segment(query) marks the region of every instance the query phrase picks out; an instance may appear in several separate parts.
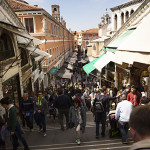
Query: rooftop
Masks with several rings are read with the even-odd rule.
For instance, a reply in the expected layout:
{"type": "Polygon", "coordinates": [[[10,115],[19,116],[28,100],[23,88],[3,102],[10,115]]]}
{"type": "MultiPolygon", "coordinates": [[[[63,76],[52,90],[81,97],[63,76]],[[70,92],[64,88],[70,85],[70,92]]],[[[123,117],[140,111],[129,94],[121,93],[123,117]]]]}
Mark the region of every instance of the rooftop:
{"type": "Polygon", "coordinates": [[[98,33],[99,29],[97,28],[92,28],[94,29],[90,29],[83,32],[84,33],[98,33]]]}
{"type": "Polygon", "coordinates": [[[16,12],[23,11],[33,11],[42,10],[44,9],[36,6],[34,6],[30,5],[24,1],[11,0],[7,0],[12,9],[16,12]]]}

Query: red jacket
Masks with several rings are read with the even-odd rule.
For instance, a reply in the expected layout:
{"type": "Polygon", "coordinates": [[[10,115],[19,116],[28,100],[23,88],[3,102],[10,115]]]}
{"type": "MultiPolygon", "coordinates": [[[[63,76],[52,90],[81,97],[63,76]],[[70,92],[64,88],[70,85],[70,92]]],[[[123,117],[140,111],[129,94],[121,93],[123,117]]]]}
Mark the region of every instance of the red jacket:
{"type": "Polygon", "coordinates": [[[131,91],[127,96],[127,100],[130,101],[133,105],[133,107],[139,105],[140,101],[140,97],[141,97],[139,93],[137,91],[136,94],[133,94],[131,91]]]}

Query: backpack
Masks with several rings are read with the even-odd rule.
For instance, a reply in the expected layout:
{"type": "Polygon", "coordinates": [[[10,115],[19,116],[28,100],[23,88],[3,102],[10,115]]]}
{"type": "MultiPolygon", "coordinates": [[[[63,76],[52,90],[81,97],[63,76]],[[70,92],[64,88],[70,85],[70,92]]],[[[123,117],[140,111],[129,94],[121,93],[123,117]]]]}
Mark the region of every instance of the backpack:
{"type": "Polygon", "coordinates": [[[97,99],[96,103],[95,101],[94,111],[97,112],[104,112],[104,109],[102,101],[103,101],[104,96],[103,96],[99,99],[97,99]]]}

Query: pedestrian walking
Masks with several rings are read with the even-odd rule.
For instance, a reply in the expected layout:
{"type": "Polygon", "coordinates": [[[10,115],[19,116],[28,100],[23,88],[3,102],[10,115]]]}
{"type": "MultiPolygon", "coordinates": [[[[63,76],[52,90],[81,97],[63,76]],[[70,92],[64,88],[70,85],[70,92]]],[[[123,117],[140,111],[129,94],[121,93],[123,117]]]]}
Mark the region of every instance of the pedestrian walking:
{"type": "Polygon", "coordinates": [[[119,102],[116,109],[115,119],[118,120],[118,125],[120,132],[122,136],[122,143],[124,144],[128,144],[128,135],[127,137],[129,126],[128,122],[129,122],[130,115],[132,111],[133,106],[132,103],[126,100],[126,96],[124,93],[121,97],[122,102],[119,102]]]}
{"type": "Polygon", "coordinates": [[[66,121],[66,127],[68,130],[69,126],[69,110],[71,105],[72,107],[72,102],[68,95],[64,95],[63,91],[62,89],[58,89],[58,95],[54,103],[54,108],[55,106],[58,110],[58,114],[59,112],[58,116],[61,127],[61,130],[64,131],[64,126],[63,119],[65,115],[66,121]]]}
{"type": "Polygon", "coordinates": [[[22,135],[23,134],[24,134],[23,130],[22,130],[18,120],[17,117],[16,108],[11,102],[10,98],[8,97],[4,98],[2,98],[0,102],[0,103],[2,106],[3,107],[6,109],[6,113],[7,127],[9,129],[10,133],[11,141],[13,146],[13,150],[18,150],[19,145],[18,140],[19,139],[22,143],[24,147],[24,150],[29,150],[29,149],[28,145],[26,141],[22,135]]]}
{"type": "Polygon", "coordinates": [[[34,102],[32,98],[30,97],[28,97],[28,93],[25,91],[24,90],[23,98],[21,102],[21,112],[24,119],[26,123],[30,130],[31,131],[33,131],[33,118],[34,106],[34,102]]]}
{"type": "Polygon", "coordinates": [[[76,97],[73,101],[73,106],[71,106],[70,111],[70,123],[73,124],[72,128],[74,125],[76,132],[76,142],[79,146],[81,141],[80,140],[81,137],[80,136],[80,131],[81,129],[83,134],[84,132],[85,126],[86,122],[85,124],[86,119],[84,113],[85,110],[84,109],[81,105],[81,99],[77,98],[76,97]]]}
{"type": "Polygon", "coordinates": [[[119,98],[119,95],[114,97],[112,97],[106,96],[106,89],[104,86],[101,90],[101,94],[96,96],[96,97],[93,104],[92,112],[94,113],[96,125],[96,138],[99,138],[99,126],[100,122],[102,124],[102,128],[101,135],[103,137],[105,137],[105,131],[106,115],[106,106],[107,102],[111,100],[115,100],[118,96],[119,98]]]}
{"type": "Polygon", "coordinates": [[[131,86],[129,84],[124,91],[123,89],[122,95],[125,94],[126,96],[127,99],[127,95],[130,93],[131,89],[131,86]]]}
{"type": "Polygon", "coordinates": [[[46,136],[46,115],[48,112],[48,105],[47,100],[44,99],[43,94],[40,90],[38,93],[38,96],[35,103],[35,120],[37,124],[39,127],[39,132],[43,131],[41,132],[43,132],[43,136],[46,136]]]}
{"type": "Polygon", "coordinates": [[[131,102],[133,104],[133,108],[134,107],[140,104],[140,98],[141,96],[139,92],[137,91],[135,86],[134,85],[131,87],[131,91],[127,96],[127,100],[131,102]]]}

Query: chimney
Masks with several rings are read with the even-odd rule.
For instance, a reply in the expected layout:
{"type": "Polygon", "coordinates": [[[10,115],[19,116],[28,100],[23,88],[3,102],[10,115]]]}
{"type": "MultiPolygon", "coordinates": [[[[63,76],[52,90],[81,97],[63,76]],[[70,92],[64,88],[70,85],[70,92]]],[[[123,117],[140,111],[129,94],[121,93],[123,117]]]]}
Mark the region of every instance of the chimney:
{"type": "Polygon", "coordinates": [[[64,26],[66,29],[66,22],[64,20],[64,26]]]}
{"type": "Polygon", "coordinates": [[[63,26],[63,17],[61,17],[61,23],[63,26]]]}

